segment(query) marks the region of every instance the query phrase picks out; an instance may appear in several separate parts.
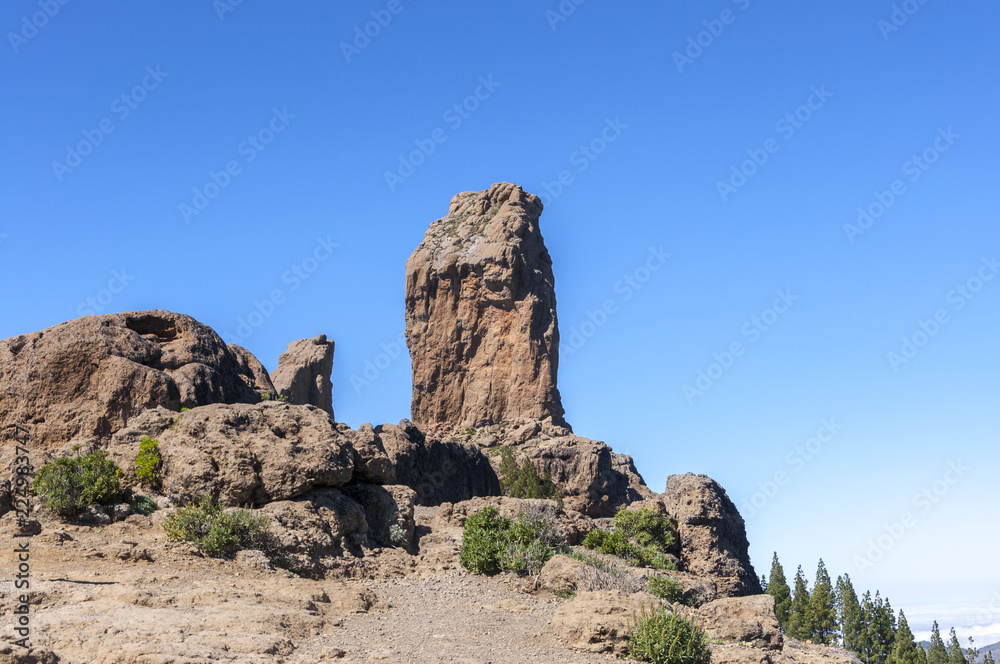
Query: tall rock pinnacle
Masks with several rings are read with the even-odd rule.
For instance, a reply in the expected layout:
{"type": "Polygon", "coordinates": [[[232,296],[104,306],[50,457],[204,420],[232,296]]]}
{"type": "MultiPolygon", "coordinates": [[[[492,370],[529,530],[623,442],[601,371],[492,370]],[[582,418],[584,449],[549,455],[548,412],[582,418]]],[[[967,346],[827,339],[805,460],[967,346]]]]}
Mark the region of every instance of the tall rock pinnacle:
{"type": "Polygon", "coordinates": [[[432,223],[421,243],[406,263],[406,337],[412,361],[413,381],[412,420],[418,427],[428,430],[518,420],[544,420],[550,416],[555,424],[564,425],[564,412],[557,386],[558,348],[559,340],[552,264],[537,223],[543,207],[539,198],[510,183],[497,183],[484,192],[462,192],[452,199],[448,215],[432,223]]]}

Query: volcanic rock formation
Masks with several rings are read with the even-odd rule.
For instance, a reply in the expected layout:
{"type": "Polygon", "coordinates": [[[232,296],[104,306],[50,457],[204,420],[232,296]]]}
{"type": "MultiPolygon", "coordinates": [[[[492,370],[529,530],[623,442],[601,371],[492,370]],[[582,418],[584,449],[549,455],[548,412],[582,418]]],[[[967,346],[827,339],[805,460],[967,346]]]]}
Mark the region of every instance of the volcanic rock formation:
{"type": "Polygon", "coordinates": [[[322,334],[314,338],[298,340],[287,345],[287,349],[279,358],[278,368],[270,374],[270,378],[279,394],[288,397],[290,403],[298,405],[315,405],[333,416],[332,386],[331,377],[335,343],[322,334]]]}
{"type": "Polygon", "coordinates": [[[47,450],[65,446],[73,438],[105,440],[145,410],[162,406],[172,411],[214,403],[254,403],[260,400],[258,389],[272,387],[254,357],[240,347],[228,347],[212,329],[183,314],[158,310],[82,317],[38,332],[0,340],[0,431],[18,424],[31,426],[33,450],[47,450]]]}
{"type": "Polygon", "coordinates": [[[521,419],[542,421],[548,418],[562,425],[564,412],[556,383],[559,341],[552,264],[538,225],[543,206],[539,198],[510,183],[499,183],[482,192],[462,192],[452,199],[447,217],[434,221],[406,265],[406,337],[411,356],[413,376],[412,421],[423,431],[521,419]]]}

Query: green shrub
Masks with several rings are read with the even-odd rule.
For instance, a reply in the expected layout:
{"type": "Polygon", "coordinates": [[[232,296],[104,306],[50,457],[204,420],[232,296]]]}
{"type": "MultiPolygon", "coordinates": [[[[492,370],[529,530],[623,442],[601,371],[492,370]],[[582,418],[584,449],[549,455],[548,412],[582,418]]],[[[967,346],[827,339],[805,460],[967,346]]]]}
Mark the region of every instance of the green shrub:
{"type": "Polygon", "coordinates": [[[274,401],[278,401],[283,403],[287,403],[290,401],[290,397],[286,395],[282,395],[272,390],[268,390],[260,395],[260,402],[274,401]]]}
{"type": "Polygon", "coordinates": [[[648,592],[656,596],[665,600],[671,604],[678,603],[690,603],[683,598],[683,590],[677,582],[669,578],[657,576],[651,576],[648,581],[648,592]]]}
{"type": "Polygon", "coordinates": [[[496,507],[488,506],[466,519],[460,553],[460,564],[471,572],[479,574],[494,574],[502,571],[523,574],[537,575],[545,563],[554,555],[563,550],[565,545],[555,532],[549,515],[542,511],[530,514],[522,513],[514,520],[501,516],[496,507]]]}
{"type": "Polygon", "coordinates": [[[129,512],[132,514],[140,514],[146,516],[148,516],[159,509],[157,505],[153,499],[144,495],[136,495],[131,502],[129,508],[129,512]]]}
{"type": "Polygon", "coordinates": [[[388,534],[389,538],[389,543],[394,547],[399,547],[406,543],[406,532],[399,524],[394,524],[390,526],[388,534]]]}
{"type": "Polygon", "coordinates": [[[227,511],[207,494],[197,503],[191,503],[179,509],[165,520],[163,526],[170,541],[191,541],[201,552],[214,557],[224,557],[240,549],[263,544],[265,531],[270,523],[268,517],[255,515],[250,510],[240,509],[227,511]]]}
{"type": "Polygon", "coordinates": [[[159,472],[162,463],[162,459],[158,449],[159,441],[146,436],[141,439],[138,453],[135,465],[135,473],[137,478],[143,485],[150,486],[157,486],[161,478],[159,472]]]}
{"type": "Polygon", "coordinates": [[[550,470],[546,469],[544,476],[540,477],[534,463],[526,459],[523,464],[518,464],[513,450],[508,446],[503,446],[500,451],[501,457],[498,474],[502,493],[508,496],[517,498],[548,499],[556,500],[561,506],[562,502],[558,487],[552,480],[550,470]]]}
{"type": "Polygon", "coordinates": [[[666,607],[648,610],[643,608],[638,616],[633,616],[634,628],[630,626],[627,653],[630,657],[655,664],[710,664],[711,654],[706,635],[698,626],[676,614],[666,607]]]}
{"type": "Polygon", "coordinates": [[[615,515],[613,530],[609,532],[596,529],[587,534],[583,542],[583,547],[620,557],[633,565],[658,569],[671,570],[675,568],[666,551],[674,541],[670,521],[653,510],[648,508],[633,510],[623,508],[615,515]]]}
{"type": "Polygon", "coordinates": [[[44,499],[43,505],[63,516],[72,516],[95,504],[109,504],[115,502],[120,494],[120,479],[122,472],[104,450],[95,450],[85,455],[73,457],[62,457],[47,464],[39,470],[33,483],[34,492],[44,499]]]}

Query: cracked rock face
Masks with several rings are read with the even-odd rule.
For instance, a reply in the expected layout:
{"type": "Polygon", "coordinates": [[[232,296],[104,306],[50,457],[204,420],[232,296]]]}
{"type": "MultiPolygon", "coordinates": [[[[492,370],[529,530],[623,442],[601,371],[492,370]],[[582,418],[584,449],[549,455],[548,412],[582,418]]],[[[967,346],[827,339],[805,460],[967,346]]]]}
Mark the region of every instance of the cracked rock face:
{"type": "Polygon", "coordinates": [[[539,198],[510,183],[499,183],[482,192],[464,192],[453,197],[447,216],[433,222],[406,265],[406,337],[412,360],[413,380],[412,421],[424,431],[514,420],[550,420],[562,425],[564,413],[556,383],[559,339],[552,264],[538,225],[543,206],[539,198]]]}

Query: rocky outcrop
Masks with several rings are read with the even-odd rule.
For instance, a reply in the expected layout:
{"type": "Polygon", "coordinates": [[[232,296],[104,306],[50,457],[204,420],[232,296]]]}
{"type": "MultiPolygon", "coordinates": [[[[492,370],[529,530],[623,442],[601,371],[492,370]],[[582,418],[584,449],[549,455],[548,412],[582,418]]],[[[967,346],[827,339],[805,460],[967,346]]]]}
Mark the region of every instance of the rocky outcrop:
{"type": "Polygon", "coordinates": [[[407,420],[402,420],[398,425],[384,424],[374,430],[395,468],[395,482],[409,486],[416,491],[418,505],[438,505],[445,502],[455,503],[479,496],[495,496],[500,494],[500,486],[496,473],[485,455],[475,446],[425,435],[407,420]]]}
{"type": "Polygon", "coordinates": [[[277,392],[265,367],[252,353],[245,348],[231,343],[228,348],[238,359],[238,372],[240,379],[248,385],[261,397],[277,392]]]}
{"type": "Polygon", "coordinates": [[[680,538],[681,561],[684,571],[715,579],[720,597],[754,595],[762,592],[759,580],[750,561],[744,520],[722,487],[708,476],[689,474],[669,476],[661,499],[668,513],[676,522],[680,538]]]}
{"type": "Polygon", "coordinates": [[[774,610],[774,597],[762,593],[762,595],[718,599],[703,606],[692,612],[698,625],[704,630],[710,639],[726,642],[736,642],[767,651],[781,650],[783,646],[783,638],[774,610]]]}
{"type": "Polygon", "coordinates": [[[648,611],[660,605],[660,601],[654,596],[644,593],[627,594],[616,590],[580,592],[574,599],[558,608],[552,617],[551,628],[559,639],[571,647],[592,652],[608,652],[620,657],[625,654],[631,621],[644,610],[648,611]]]}
{"type": "Polygon", "coordinates": [[[270,532],[272,544],[271,555],[284,567],[302,576],[319,577],[342,566],[345,552],[361,556],[366,548],[389,546],[411,547],[414,530],[414,492],[405,486],[383,486],[352,483],[340,488],[320,488],[292,500],[272,502],[259,510],[271,518],[270,532]],[[391,529],[396,524],[403,534],[402,539],[392,542],[391,529]]]}
{"type": "Polygon", "coordinates": [[[271,373],[270,378],[277,392],[281,395],[287,397],[290,403],[298,405],[313,405],[334,416],[331,377],[333,365],[335,344],[322,334],[314,338],[299,340],[288,344],[286,351],[280,355],[277,369],[271,373]]]}
{"type": "Polygon", "coordinates": [[[326,413],[313,406],[293,406],[275,401],[255,404],[216,404],[195,408],[180,414],[161,408],[147,412],[135,419],[130,426],[114,435],[109,450],[130,478],[141,440],[145,435],[158,440],[162,461],[162,492],[177,504],[196,500],[207,493],[227,505],[263,504],[297,497],[316,487],[339,487],[353,479],[355,465],[355,452],[346,429],[336,426],[326,413]]]}
{"type": "Polygon", "coordinates": [[[380,438],[373,429],[372,425],[365,423],[356,431],[348,430],[355,450],[355,476],[359,481],[380,484],[393,484],[397,478],[393,461],[387,454],[380,438]]]}
{"type": "Polygon", "coordinates": [[[483,448],[498,472],[502,446],[511,446],[520,464],[529,461],[534,464],[540,475],[548,471],[559,488],[566,507],[595,518],[611,517],[623,506],[655,496],[636,469],[631,457],[615,453],[605,443],[575,436],[565,427],[546,422],[517,421],[507,424],[491,425],[452,434],[451,438],[466,445],[483,448]]]}
{"type": "Polygon", "coordinates": [[[63,448],[72,440],[107,440],[143,411],[161,406],[173,411],[213,403],[253,403],[260,400],[256,387],[264,381],[247,382],[259,364],[247,353],[233,352],[212,329],[185,315],[159,310],[82,317],[38,332],[0,340],[0,430],[17,423],[29,427],[33,450],[44,451],[63,448]]]}
{"type": "Polygon", "coordinates": [[[518,419],[546,420],[562,424],[564,412],[556,384],[559,340],[552,263],[537,223],[543,207],[539,198],[510,183],[499,183],[482,192],[464,192],[453,197],[447,216],[433,222],[406,265],[406,336],[412,362],[413,380],[412,419],[424,432],[518,419]]]}

